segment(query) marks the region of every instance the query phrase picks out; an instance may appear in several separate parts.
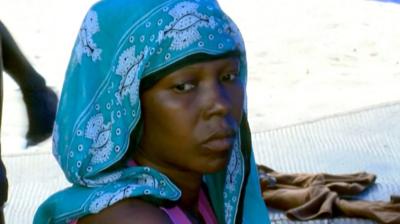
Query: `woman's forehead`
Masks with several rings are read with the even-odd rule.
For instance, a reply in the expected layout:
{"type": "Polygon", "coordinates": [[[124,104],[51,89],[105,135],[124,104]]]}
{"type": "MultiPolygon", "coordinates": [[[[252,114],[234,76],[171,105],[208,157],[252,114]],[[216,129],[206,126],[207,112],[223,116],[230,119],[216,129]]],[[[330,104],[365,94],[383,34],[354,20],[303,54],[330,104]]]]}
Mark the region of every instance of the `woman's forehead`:
{"type": "Polygon", "coordinates": [[[178,73],[184,71],[196,70],[202,67],[206,67],[211,64],[211,66],[215,66],[213,62],[218,61],[217,65],[221,68],[226,67],[231,67],[231,69],[237,69],[239,73],[241,63],[240,52],[234,51],[219,55],[215,55],[201,54],[191,55],[163,69],[145,77],[141,82],[140,86],[141,92],[152,87],[161,80],[178,72],[178,73]]]}
{"type": "Polygon", "coordinates": [[[206,61],[194,62],[191,64],[189,64],[180,68],[179,68],[170,74],[175,73],[181,71],[186,71],[203,69],[212,68],[218,69],[225,68],[238,68],[240,64],[239,58],[237,57],[224,57],[226,58],[211,59],[206,61]]]}

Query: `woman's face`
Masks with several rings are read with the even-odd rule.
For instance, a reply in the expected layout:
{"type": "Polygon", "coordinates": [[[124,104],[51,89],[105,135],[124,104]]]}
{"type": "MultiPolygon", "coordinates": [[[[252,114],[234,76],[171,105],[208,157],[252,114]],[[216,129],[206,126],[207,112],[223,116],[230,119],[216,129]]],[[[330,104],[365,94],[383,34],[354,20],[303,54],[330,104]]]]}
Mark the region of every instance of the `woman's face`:
{"type": "Polygon", "coordinates": [[[199,173],[208,173],[215,172],[226,166],[234,141],[235,136],[238,132],[243,110],[244,88],[243,84],[239,79],[239,59],[233,57],[192,64],[179,69],[169,74],[156,83],[153,87],[143,92],[141,97],[144,128],[140,146],[140,154],[157,166],[167,168],[191,171],[199,173]]]}

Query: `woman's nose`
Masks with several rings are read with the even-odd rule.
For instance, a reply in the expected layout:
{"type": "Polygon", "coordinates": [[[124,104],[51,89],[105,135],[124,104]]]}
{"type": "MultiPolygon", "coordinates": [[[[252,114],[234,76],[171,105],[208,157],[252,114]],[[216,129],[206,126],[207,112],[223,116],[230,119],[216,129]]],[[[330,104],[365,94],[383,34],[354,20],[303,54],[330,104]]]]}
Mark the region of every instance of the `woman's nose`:
{"type": "Polygon", "coordinates": [[[209,118],[213,116],[223,116],[227,115],[230,111],[232,106],[230,96],[228,92],[224,86],[217,82],[210,84],[208,88],[205,89],[204,94],[203,102],[204,108],[204,117],[209,118]]]}

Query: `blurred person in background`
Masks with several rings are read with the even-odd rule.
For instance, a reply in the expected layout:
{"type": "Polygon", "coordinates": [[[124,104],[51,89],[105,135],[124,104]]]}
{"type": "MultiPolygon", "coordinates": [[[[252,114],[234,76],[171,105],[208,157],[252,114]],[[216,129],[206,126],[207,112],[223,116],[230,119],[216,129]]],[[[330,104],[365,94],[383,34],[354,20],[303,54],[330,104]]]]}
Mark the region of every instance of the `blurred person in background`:
{"type": "MultiPolygon", "coordinates": [[[[35,145],[45,140],[51,136],[58,101],[57,94],[48,87],[46,85],[45,79],[34,69],[17,45],[14,39],[3,23],[0,20],[0,129],[1,127],[3,95],[3,83],[2,76],[3,70],[12,77],[21,89],[25,106],[26,104],[29,126],[26,136],[27,142],[27,147],[35,145]]],[[[8,184],[6,176],[6,170],[2,160],[1,159],[1,145],[0,148],[0,224],[5,223],[3,211],[4,205],[7,200],[8,190],[8,184]]]]}

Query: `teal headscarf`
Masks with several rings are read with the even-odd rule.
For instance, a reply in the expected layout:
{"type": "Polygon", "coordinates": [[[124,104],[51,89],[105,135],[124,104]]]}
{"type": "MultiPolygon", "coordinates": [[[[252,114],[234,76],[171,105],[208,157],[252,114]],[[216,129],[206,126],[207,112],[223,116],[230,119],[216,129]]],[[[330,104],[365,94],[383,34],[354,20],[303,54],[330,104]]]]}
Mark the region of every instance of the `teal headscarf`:
{"type": "MultiPolygon", "coordinates": [[[[177,201],[182,193],[165,175],[149,167],[130,167],[126,165],[129,145],[137,141],[136,128],[139,124],[141,112],[139,93],[139,85],[142,80],[193,55],[202,54],[213,56],[223,55],[229,52],[240,52],[241,66],[240,78],[245,84],[247,73],[244,44],[238,29],[228,16],[224,14],[215,0],[102,0],[91,7],[82,24],[72,55],[66,75],[55,124],[53,138],[53,153],[68,179],[73,185],[49,197],[39,208],[35,216],[34,223],[67,223],[85,215],[96,213],[126,197],[144,197],[154,201],[177,201]]],[[[204,177],[212,204],[219,223],[269,223],[267,211],[261,196],[256,168],[251,148],[250,133],[244,108],[244,117],[241,124],[240,134],[236,139],[229,163],[224,170],[204,177]]]]}

